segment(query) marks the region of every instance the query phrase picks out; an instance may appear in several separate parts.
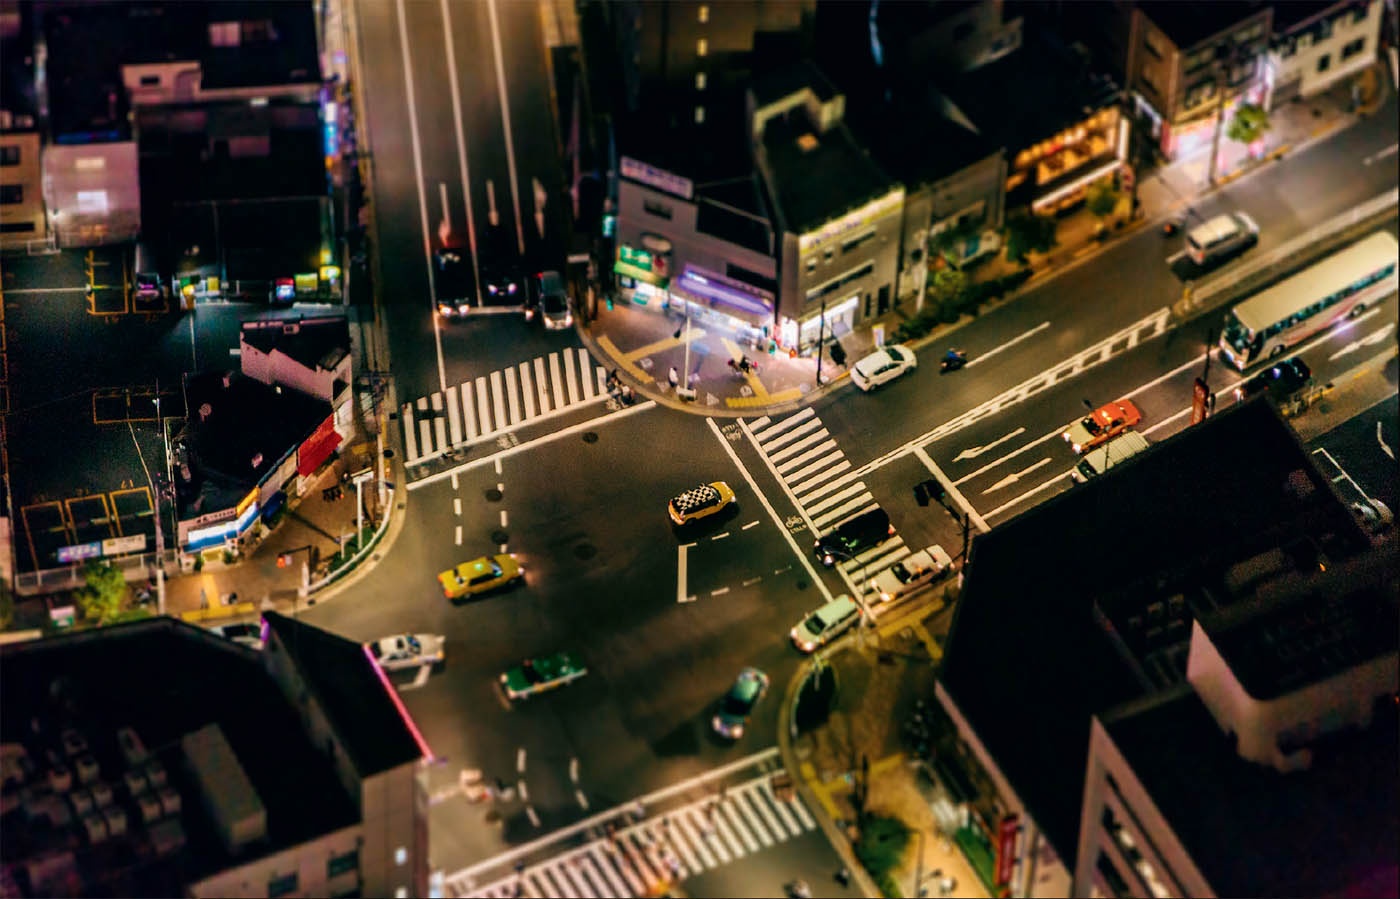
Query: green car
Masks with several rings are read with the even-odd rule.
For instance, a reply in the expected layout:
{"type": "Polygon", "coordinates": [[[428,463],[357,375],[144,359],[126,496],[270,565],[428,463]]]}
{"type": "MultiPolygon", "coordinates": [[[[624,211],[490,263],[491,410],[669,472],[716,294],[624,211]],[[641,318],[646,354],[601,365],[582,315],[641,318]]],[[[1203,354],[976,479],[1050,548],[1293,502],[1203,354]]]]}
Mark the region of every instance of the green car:
{"type": "Polygon", "coordinates": [[[539,693],[562,686],[587,674],[587,668],[577,654],[565,651],[553,655],[530,659],[500,675],[500,681],[507,696],[513,700],[539,693]]]}

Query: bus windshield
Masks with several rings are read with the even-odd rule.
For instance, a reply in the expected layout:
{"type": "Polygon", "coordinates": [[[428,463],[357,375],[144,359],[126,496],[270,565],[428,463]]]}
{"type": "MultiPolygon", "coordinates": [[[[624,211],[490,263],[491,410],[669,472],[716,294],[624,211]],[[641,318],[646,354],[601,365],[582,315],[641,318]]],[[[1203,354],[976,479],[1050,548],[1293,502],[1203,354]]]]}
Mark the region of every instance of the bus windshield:
{"type": "Polygon", "coordinates": [[[1240,355],[1247,353],[1252,337],[1252,333],[1239,320],[1233,312],[1227,313],[1223,327],[1222,340],[1230,345],[1240,355]]]}

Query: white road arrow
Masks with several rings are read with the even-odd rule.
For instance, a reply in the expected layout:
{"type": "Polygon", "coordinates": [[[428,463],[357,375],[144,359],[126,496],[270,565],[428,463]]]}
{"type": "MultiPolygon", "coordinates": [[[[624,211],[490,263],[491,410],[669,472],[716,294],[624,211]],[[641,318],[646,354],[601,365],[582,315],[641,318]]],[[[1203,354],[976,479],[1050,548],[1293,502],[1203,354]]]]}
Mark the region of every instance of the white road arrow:
{"type": "Polygon", "coordinates": [[[1010,475],[997,482],[987,489],[983,491],[984,495],[1015,483],[1021,479],[1021,477],[1030,473],[1041,467],[1050,463],[1051,459],[1047,457],[1018,472],[1010,475]]]}
{"type": "Polygon", "coordinates": [[[998,445],[1019,435],[1025,432],[1025,427],[1019,427],[1014,431],[986,445],[973,447],[964,450],[954,457],[954,461],[961,461],[979,456],[998,445]]]}
{"type": "Polygon", "coordinates": [[[1365,347],[1385,341],[1390,333],[1396,327],[1393,322],[1375,332],[1348,344],[1335,352],[1329,357],[1329,361],[1334,361],[1343,356],[1365,347]]]}

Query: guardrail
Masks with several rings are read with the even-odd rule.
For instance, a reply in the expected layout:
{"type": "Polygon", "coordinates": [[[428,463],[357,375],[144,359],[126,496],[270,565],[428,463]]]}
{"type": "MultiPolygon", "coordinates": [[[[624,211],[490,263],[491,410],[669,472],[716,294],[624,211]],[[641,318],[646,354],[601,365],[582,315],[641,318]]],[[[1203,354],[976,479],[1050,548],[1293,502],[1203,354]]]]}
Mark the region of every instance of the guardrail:
{"type": "MultiPolygon", "coordinates": [[[[15,594],[22,596],[31,596],[46,592],[71,590],[86,584],[83,573],[87,560],[64,567],[17,573],[14,579],[15,594]]],[[[152,571],[158,564],[157,553],[145,553],[138,555],[125,556],[96,560],[107,562],[121,571],[128,582],[152,576],[152,571]]],[[[173,550],[167,550],[165,554],[167,571],[177,561],[173,550]]]]}
{"type": "Polygon", "coordinates": [[[387,498],[383,507],[384,515],[378,527],[367,543],[361,548],[350,559],[318,581],[307,585],[306,595],[310,596],[341,578],[361,562],[363,558],[373,550],[387,529],[391,519],[395,493],[395,488],[389,487],[387,491],[387,498]]]}
{"type": "Polygon", "coordinates": [[[1400,189],[1393,189],[1360,204],[1314,227],[1274,249],[1199,285],[1187,288],[1182,299],[1173,309],[1179,318],[1187,318],[1206,309],[1228,291],[1236,292],[1240,285],[1250,279],[1273,274],[1282,265],[1296,263],[1301,253],[1397,205],[1400,200],[1400,189]]]}

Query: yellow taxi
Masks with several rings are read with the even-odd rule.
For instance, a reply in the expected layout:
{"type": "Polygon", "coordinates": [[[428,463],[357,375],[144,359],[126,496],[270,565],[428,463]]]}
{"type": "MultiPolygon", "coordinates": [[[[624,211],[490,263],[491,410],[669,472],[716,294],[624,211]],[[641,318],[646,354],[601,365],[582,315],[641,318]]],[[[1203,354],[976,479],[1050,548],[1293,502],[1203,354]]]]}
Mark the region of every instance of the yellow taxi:
{"type": "Polygon", "coordinates": [[[707,484],[703,484],[690,489],[672,499],[668,505],[668,511],[671,521],[678,526],[712,515],[722,510],[735,500],[735,493],[723,480],[707,484]]]}
{"type": "Polygon", "coordinates": [[[439,574],[438,578],[446,598],[453,599],[484,593],[495,589],[520,583],[524,581],[524,570],[513,554],[497,554],[462,563],[453,568],[439,574]]]}

